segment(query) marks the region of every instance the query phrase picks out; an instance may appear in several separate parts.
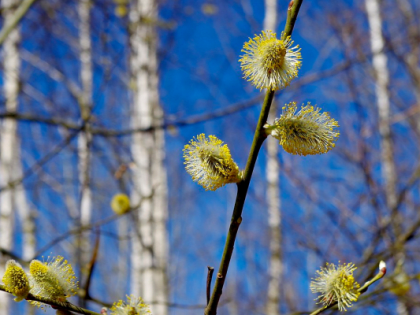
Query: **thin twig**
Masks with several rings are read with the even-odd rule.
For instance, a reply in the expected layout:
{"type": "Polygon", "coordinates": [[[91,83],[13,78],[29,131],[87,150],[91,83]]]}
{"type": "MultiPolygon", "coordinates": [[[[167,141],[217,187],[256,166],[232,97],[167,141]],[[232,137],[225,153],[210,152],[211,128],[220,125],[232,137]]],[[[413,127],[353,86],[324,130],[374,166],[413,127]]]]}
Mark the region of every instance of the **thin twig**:
{"type": "Polygon", "coordinates": [[[54,148],[25,171],[22,176],[8,183],[4,186],[0,188],[0,193],[9,189],[11,189],[21,184],[23,181],[25,179],[33,174],[53,158],[59,153],[67,146],[71,143],[71,142],[77,135],[80,130],[84,128],[83,124],[80,128],[68,136],[61,142],[54,147],[54,148]]]}
{"type": "MultiPolygon", "coordinates": [[[[375,276],[374,278],[369,281],[368,281],[361,287],[357,290],[360,294],[361,294],[365,293],[372,284],[379,280],[383,278],[386,273],[386,267],[381,268],[379,271],[375,276]]],[[[332,303],[327,306],[320,308],[309,314],[310,315],[317,315],[328,309],[333,307],[337,305],[337,302],[333,302],[335,303],[332,303]]]]}
{"type": "MultiPolygon", "coordinates": [[[[68,231],[64,233],[48,243],[36,252],[33,258],[34,259],[46,251],[51,247],[57,244],[72,235],[78,234],[84,231],[94,229],[92,228],[99,227],[106,224],[118,219],[120,215],[115,214],[111,216],[94,223],[84,226],[79,227],[68,231]]],[[[134,210],[138,207],[133,207],[134,210]]]]}
{"type": "Polygon", "coordinates": [[[214,272],[214,268],[209,266],[208,267],[207,266],[208,270],[206,285],[206,290],[207,304],[207,306],[210,300],[211,285],[212,277],[214,272]]]}
{"type": "Polygon", "coordinates": [[[85,301],[90,299],[90,286],[94,269],[97,262],[100,241],[100,237],[99,228],[96,228],[96,236],[95,245],[93,249],[92,257],[88,267],[88,275],[86,281],[86,283],[84,289],[84,296],[83,298],[85,301]]]}
{"type": "Polygon", "coordinates": [[[3,27],[0,32],[0,45],[2,45],[4,41],[10,33],[13,30],[23,17],[36,0],[24,0],[16,10],[13,15],[10,21],[5,25],[3,27]]]}
{"type": "Polygon", "coordinates": [[[0,254],[7,256],[19,262],[20,264],[25,265],[28,263],[21,258],[21,257],[14,253],[9,250],[0,247],[0,254]]]}

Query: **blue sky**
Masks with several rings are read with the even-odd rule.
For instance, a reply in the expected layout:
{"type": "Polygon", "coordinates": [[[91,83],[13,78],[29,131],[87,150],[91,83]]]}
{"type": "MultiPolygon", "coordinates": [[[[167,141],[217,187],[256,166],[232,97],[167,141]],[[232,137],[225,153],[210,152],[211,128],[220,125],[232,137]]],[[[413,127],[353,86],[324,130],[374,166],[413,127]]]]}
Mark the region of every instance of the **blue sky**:
{"type": "MultiPolygon", "coordinates": [[[[307,1],[303,3],[292,38],[302,49],[303,62],[298,78],[286,89],[277,93],[275,103],[279,109],[288,101],[317,104],[339,121],[341,135],[334,150],[326,155],[301,157],[288,154],[280,148],[279,156],[282,172],[280,176],[283,228],[285,276],[283,289],[289,300],[282,303],[281,308],[285,313],[293,310],[293,304],[299,311],[314,309],[314,296],[309,290],[309,280],[324,262],[359,261],[373,234],[370,228],[378,218],[369,201],[371,195],[359,164],[350,158],[360,156],[361,148],[366,147],[371,174],[377,186],[379,206],[384,207],[383,179],[381,174],[374,87],[370,74],[370,50],[367,26],[362,1],[307,1]],[[328,71],[339,68],[348,56],[354,61],[360,52],[359,48],[368,58],[358,61],[348,68],[328,76],[328,71]],[[352,22],[354,27],[345,39],[342,34],[352,22]],[[321,73],[326,76],[311,81],[311,77],[321,73]]],[[[159,29],[160,73],[160,95],[166,121],[172,123],[200,115],[213,113],[255,99],[255,104],[235,113],[195,124],[173,128],[166,133],[166,162],[168,173],[170,258],[169,263],[170,301],[179,306],[170,308],[170,314],[196,314],[198,310],[188,310],[181,305],[205,305],[205,280],[208,265],[218,268],[236,192],[234,184],[209,193],[193,182],[183,168],[182,148],[193,137],[201,133],[216,135],[228,144],[233,157],[240,167],[244,169],[261,103],[257,98],[262,94],[242,78],[239,61],[243,43],[261,31],[264,14],[263,1],[187,1],[163,2],[159,16],[169,27],[159,29]],[[203,13],[203,5],[214,5],[215,13],[210,15],[203,13]]],[[[234,314],[235,303],[225,303],[228,297],[238,301],[238,313],[263,314],[268,274],[268,233],[265,194],[265,151],[263,147],[256,165],[227,281],[220,314],[234,314]]],[[[92,33],[94,61],[94,123],[98,126],[124,130],[129,126],[128,50],[125,18],[116,18],[112,0],[101,5],[97,4],[92,9],[92,33]]],[[[66,196],[78,199],[76,143],[74,139],[67,146],[24,182],[32,206],[37,212],[39,247],[74,226],[74,217],[67,211],[66,196]]],[[[22,49],[38,56],[78,84],[79,63],[76,49],[72,44],[77,38],[75,2],[50,1],[56,11],[49,11],[36,5],[22,22],[22,49]]],[[[65,84],[53,80],[24,58],[21,73],[24,89],[20,98],[19,111],[45,117],[54,117],[78,123],[79,115],[77,104],[65,84]]],[[[115,181],[112,174],[120,164],[130,162],[128,136],[111,138],[96,136],[94,140],[93,174],[95,221],[113,215],[109,205],[110,197],[128,184],[115,181]]],[[[128,218],[122,218],[101,228],[101,261],[93,281],[93,295],[109,302],[128,294],[128,277],[120,279],[115,287],[110,286],[109,271],[117,271],[117,255],[129,255],[129,250],[116,240],[117,224],[127,224],[128,218]]],[[[45,124],[21,122],[19,126],[24,168],[28,168],[58,145],[72,132],[45,124]]],[[[419,154],[417,139],[406,119],[392,124],[396,146],[395,152],[399,173],[399,187],[403,187],[412,172],[419,154]]],[[[389,62],[392,79],[392,115],[404,112],[416,100],[406,69],[389,53],[389,62]]],[[[417,182],[409,191],[410,201],[406,207],[407,218],[415,219],[413,210],[420,203],[417,182]]],[[[279,35],[284,26],[288,1],[279,1],[279,27],[275,30],[279,35]]],[[[43,253],[66,254],[69,245],[63,242],[43,253]]],[[[360,309],[356,314],[382,314],[375,308],[360,309]]],[[[384,13],[389,17],[392,4],[384,1],[384,13]]],[[[362,279],[368,273],[362,266],[358,275],[362,279]]],[[[386,35],[392,37],[394,30],[386,28],[386,35]]],[[[388,296],[392,310],[395,300],[388,296]]],[[[410,272],[417,272],[416,267],[410,265],[410,272]]],[[[391,20],[401,24],[401,17],[391,20]]],[[[413,283],[413,290],[418,290],[418,285],[413,283]]]]}

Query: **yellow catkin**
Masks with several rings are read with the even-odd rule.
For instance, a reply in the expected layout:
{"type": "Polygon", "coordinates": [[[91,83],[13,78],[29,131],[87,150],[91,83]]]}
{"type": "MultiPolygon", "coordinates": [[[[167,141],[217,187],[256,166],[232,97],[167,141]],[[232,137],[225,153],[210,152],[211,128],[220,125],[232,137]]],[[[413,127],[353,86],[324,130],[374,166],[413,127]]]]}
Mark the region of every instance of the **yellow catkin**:
{"type": "Polygon", "coordinates": [[[125,194],[116,194],[112,199],[111,203],[111,207],[114,212],[119,215],[122,215],[126,213],[130,210],[130,201],[129,197],[125,194]]]}
{"type": "Polygon", "coordinates": [[[15,301],[19,302],[26,298],[30,290],[30,286],[28,277],[23,269],[20,264],[13,260],[9,260],[6,264],[6,270],[2,280],[4,284],[7,291],[11,293],[16,297],[15,301]]]}
{"type": "Polygon", "coordinates": [[[200,134],[186,145],[183,150],[184,163],[186,166],[186,171],[191,175],[193,180],[195,181],[207,190],[215,190],[229,183],[235,183],[240,181],[240,173],[238,167],[232,158],[228,146],[221,140],[216,137],[211,135],[207,138],[204,134],[200,134]]]}
{"type": "MultiPolygon", "coordinates": [[[[78,288],[78,283],[72,267],[62,256],[49,258],[47,262],[42,262],[38,260],[33,260],[30,264],[30,268],[29,278],[31,286],[31,292],[32,294],[58,301],[63,302],[69,297],[77,294],[78,288]]],[[[34,305],[43,306],[37,302],[33,302],[34,305]]]]}
{"type": "Polygon", "coordinates": [[[125,302],[121,300],[117,302],[114,303],[110,310],[111,311],[110,315],[150,315],[151,313],[148,305],[144,303],[144,301],[140,298],[134,297],[132,294],[131,296],[127,296],[127,302],[125,302]]]}
{"type": "Polygon", "coordinates": [[[280,143],[286,152],[298,155],[310,155],[326,153],[334,147],[339,134],[336,130],[338,126],[338,122],[331,118],[327,112],[321,113],[319,108],[314,107],[310,103],[303,105],[300,111],[296,112],[297,108],[295,101],[283,106],[282,116],[275,120],[274,124],[268,127],[271,131],[271,135],[280,141],[280,143]]]}
{"type": "Polygon", "coordinates": [[[322,304],[326,307],[332,303],[337,302],[340,311],[346,311],[346,307],[351,307],[353,302],[357,301],[360,294],[357,290],[360,286],[355,280],[352,273],[357,269],[352,263],[335,265],[327,263],[326,266],[317,271],[318,277],[312,280],[310,286],[311,292],[320,294],[316,300],[318,304],[322,304]]]}
{"type": "Polygon", "coordinates": [[[242,51],[244,54],[239,61],[243,72],[244,78],[251,82],[257,88],[261,90],[265,88],[272,90],[281,89],[289,85],[290,81],[298,76],[298,71],[301,66],[301,55],[299,46],[291,47],[293,42],[289,36],[284,39],[277,39],[274,32],[269,30],[263,31],[261,35],[257,35],[244,44],[242,51]]]}

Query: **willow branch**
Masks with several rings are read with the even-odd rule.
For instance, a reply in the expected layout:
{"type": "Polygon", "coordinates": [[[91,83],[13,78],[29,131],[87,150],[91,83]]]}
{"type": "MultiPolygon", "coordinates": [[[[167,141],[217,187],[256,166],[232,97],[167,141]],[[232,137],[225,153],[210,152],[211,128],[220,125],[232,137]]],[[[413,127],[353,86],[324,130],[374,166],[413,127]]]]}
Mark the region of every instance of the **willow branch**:
{"type": "Polygon", "coordinates": [[[214,272],[214,268],[209,266],[208,267],[208,271],[206,285],[206,292],[207,304],[208,304],[210,300],[211,286],[212,277],[214,272]]]}
{"type": "MultiPolygon", "coordinates": [[[[52,308],[57,309],[63,309],[74,312],[79,314],[94,315],[102,315],[99,313],[95,312],[82,308],[79,307],[67,301],[65,302],[60,302],[46,298],[34,295],[33,295],[29,293],[27,297],[26,296],[26,300],[30,301],[34,301],[50,305],[52,308]]],[[[0,291],[8,292],[5,288],[5,286],[0,284],[0,291]]]]}
{"type": "MultiPolygon", "coordinates": [[[[357,290],[357,291],[361,294],[365,293],[372,284],[379,280],[383,278],[386,273],[386,267],[384,267],[379,270],[379,271],[375,276],[374,278],[368,281],[361,287],[357,290]]],[[[309,314],[310,315],[316,315],[321,313],[326,310],[331,308],[337,305],[337,302],[335,302],[325,307],[320,308],[309,314]]]]}
{"type": "MultiPolygon", "coordinates": [[[[211,298],[205,310],[205,315],[213,315],[217,314],[217,308],[221,295],[233,251],[234,245],[239,227],[242,221],[242,213],[248,189],[259,151],[263,143],[267,136],[263,128],[267,120],[271,105],[275,92],[268,89],[263,103],[251,148],[244,173],[242,181],[237,184],[238,188],[235,204],[222,257],[211,298]]],[[[297,0],[291,3],[291,6],[288,11],[288,17],[283,35],[286,37],[291,35],[299,9],[303,0],[297,0]]]]}
{"type": "Polygon", "coordinates": [[[266,122],[273,97],[275,92],[273,91],[268,91],[265,98],[258,122],[246,167],[244,173],[244,177],[242,181],[237,184],[238,188],[237,195],[229,229],[225,245],[223,254],[212,295],[208,304],[205,310],[205,315],[215,315],[217,312],[217,306],[221,296],[223,287],[231,258],[237,233],[242,220],[242,212],[246,196],[253,171],[258,154],[262,144],[266,137],[263,127],[266,122]]]}

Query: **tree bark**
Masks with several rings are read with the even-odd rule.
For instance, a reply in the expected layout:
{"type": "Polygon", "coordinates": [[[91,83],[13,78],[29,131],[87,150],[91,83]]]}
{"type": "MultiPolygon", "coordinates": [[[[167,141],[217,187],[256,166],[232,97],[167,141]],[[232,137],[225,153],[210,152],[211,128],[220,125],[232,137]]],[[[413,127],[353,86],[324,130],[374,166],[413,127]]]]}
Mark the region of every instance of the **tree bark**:
{"type": "MultiPolygon", "coordinates": [[[[382,22],[380,8],[380,4],[378,0],[365,0],[365,4],[369,25],[373,67],[376,87],[375,88],[379,121],[379,130],[381,149],[381,165],[383,178],[385,183],[386,203],[389,210],[389,219],[392,224],[396,240],[400,236],[401,220],[400,216],[396,208],[398,200],[396,186],[397,188],[397,177],[393,151],[393,143],[391,131],[390,116],[390,97],[388,88],[389,82],[389,73],[387,63],[387,57],[384,50],[385,43],[382,31],[382,22]]],[[[402,301],[398,301],[397,315],[408,315],[408,310],[402,301]]],[[[400,251],[395,259],[402,259],[404,255],[403,251],[400,251]]]]}
{"type": "MultiPolygon", "coordinates": [[[[278,159],[278,149],[279,145],[277,140],[270,136],[267,140],[267,158],[266,171],[267,187],[268,221],[270,232],[269,248],[270,252],[269,271],[268,270],[269,278],[266,306],[266,315],[278,315],[279,311],[281,295],[281,282],[283,267],[281,248],[281,221],[280,198],[279,178],[280,174],[278,159]]],[[[264,30],[270,30],[275,31],[277,24],[277,0],[265,0],[265,7],[264,30]]],[[[274,120],[277,112],[276,103],[273,101],[268,120],[270,122],[274,120]]]]}
{"type": "MultiPolygon", "coordinates": [[[[15,221],[15,213],[18,213],[20,218],[23,236],[22,249],[22,259],[29,259],[34,256],[36,243],[34,220],[27,201],[24,188],[22,184],[11,186],[0,193],[0,247],[8,250],[12,250],[15,221]]],[[[0,186],[4,187],[21,177],[22,171],[20,145],[17,122],[11,118],[7,118],[2,121],[0,129],[0,186]]],[[[6,111],[16,112],[18,107],[20,60],[19,48],[20,38],[20,29],[16,26],[5,39],[3,45],[3,85],[6,111]]],[[[9,23],[20,1],[12,0],[3,0],[1,3],[3,16],[5,24],[9,23]]],[[[8,314],[10,297],[3,293],[0,296],[0,314],[8,314]]],[[[7,257],[0,257],[0,275],[4,274],[4,268],[7,257]]]]}
{"type": "Polygon", "coordinates": [[[389,80],[389,74],[387,66],[387,57],[384,51],[384,40],[382,32],[382,25],[379,2],[378,0],[366,0],[365,2],[370,30],[371,47],[372,53],[372,62],[375,75],[375,80],[376,86],[375,91],[376,95],[379,120],[379,131],[381,140],[381,155],[382,173],[386,184],[386,199],[388,208],[393,209],[397,203],[396,186],[396,173],[393,152],[393,147],[390,123],[390,100],[388,88],[389,80]]]}
{"type": "MultiPolygon", "coordinates": [[[[90,225],[92,213],[92,200],[90,183],[91,155],[91,144],[92,138],[89,121],[91,113],[92,103],[92,60],[90,30],[90,14],[91,0],[80,0],[78,5],[79,25],[79,35],[80,57],[81,67],[80,76],[82,88],[79,100],[79,105],[82,123],[84,124],[84,129],[78,134],[78,162],[80,193],[80,226],[90,225]]],[[[79,244],[80,261],[80,265],[82,272],[88,264],[90,257],[91,247],[89,235],[85,235],[81,236],[79,244]]]]}
{"type": "MultiPolygon", "coordinates": [[[[146,302],[151,304],[152,313],[163,315],[167,314],[167,297],[168,293],[166,267],[167,257],[167,233],[166,229],[167,213],[167,195],[166,172],[163,164],[164,156],[164,135],[162,130],[155,130],[145,133],[137,133],[132,136],[132,144],[131,149],[134,166],[132,173],[133,187],[132,198],[133,204],[137,204],[142,198],[141,206],[136,214],[137,220],[132,242],[131,271],[131,293],[137,296],[141,296],[146,302]]],[[[132,85],[134,89],[132,106],[131,121],[132,128],[147,128],[154,125],[160,125],[163,120],[163,111],[159,104],[157,50],[155,24],[158,18],[156,0],[135,0],[130,11],[130,37],[131,53],[130,60],[132,75],[132,85]]]]}

